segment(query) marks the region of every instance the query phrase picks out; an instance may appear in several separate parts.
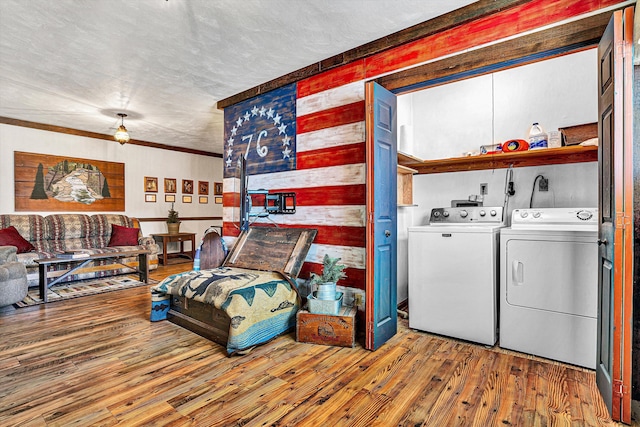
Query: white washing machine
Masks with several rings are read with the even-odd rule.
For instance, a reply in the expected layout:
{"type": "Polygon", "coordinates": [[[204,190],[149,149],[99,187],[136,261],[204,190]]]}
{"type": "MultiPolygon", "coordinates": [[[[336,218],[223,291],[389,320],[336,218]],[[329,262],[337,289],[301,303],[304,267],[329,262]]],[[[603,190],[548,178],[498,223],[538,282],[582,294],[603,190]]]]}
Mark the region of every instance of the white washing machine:
{"type": "Polygon", "coordinates": [[[498,293],[498,274],[499,232],[504,225],[502,207],[463,207],[459,208],[438,208],[432,210],[429,226],[408,227],[409,309],[409,327],[416,329],[493,346],[496,340],[498,293]]]}
{"type": "Polygon", "coordinates": [[[597,317],[597,251],[598,217],[596,208],[547,208],[543,209],[517,209],[512,212],[511,227],[501,230],[500,247],[501,270],[500,277],[500,346],[506,348],[593,369],[596,365],[597,317]]]}

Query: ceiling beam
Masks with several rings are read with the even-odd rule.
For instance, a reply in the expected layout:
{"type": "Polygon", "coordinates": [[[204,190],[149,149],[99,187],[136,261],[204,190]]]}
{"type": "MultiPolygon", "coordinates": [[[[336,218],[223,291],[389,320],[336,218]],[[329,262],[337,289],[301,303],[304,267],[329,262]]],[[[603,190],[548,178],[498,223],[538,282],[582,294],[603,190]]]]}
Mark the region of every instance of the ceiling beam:
{"type": "Polygon", "coordinates": [[[613,12],[609,11],[565,24],[474,50],[458,54],[454,56],[377,78],[375,81],[387,89],[400,94],[452,82],[533,62],[559,56],[597,46],[613,12]]]}

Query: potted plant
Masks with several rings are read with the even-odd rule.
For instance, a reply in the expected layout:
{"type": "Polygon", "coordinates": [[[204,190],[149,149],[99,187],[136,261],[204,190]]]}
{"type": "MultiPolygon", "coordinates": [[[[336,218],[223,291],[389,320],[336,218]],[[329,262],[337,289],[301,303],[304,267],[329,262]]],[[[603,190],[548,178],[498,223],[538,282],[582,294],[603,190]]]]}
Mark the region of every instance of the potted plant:
{"type": "Polygon", "coordinates": [[[338,263],[341,258],[332,258],[327,254],[325,254],[323,260],[323,267],[322,276],[311,272],[310,284],[313,290],[313,286],[317,286],[316,298],[320,299],[335,299],[336,291],[336,284],[338,280],[346,277],[344,270],[346,266],[338,263]]]}
{"type": "Polygon", "coordinates": [[[174,208],[174,203],[172,203],[171,208],[168,212],[167,221],[168,234],[175,234],[179,233],[179,229],[180,223],[179,214],[174,208]]]}

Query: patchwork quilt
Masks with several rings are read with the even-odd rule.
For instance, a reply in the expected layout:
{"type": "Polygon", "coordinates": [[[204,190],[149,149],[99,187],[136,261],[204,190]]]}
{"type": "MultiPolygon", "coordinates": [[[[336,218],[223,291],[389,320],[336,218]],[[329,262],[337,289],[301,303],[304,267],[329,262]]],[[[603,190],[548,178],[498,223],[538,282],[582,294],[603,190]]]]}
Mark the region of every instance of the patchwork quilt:
{"type": "Polygon", "coordinates": [[[233,267],[219,267],[219,268],[181,273],[170,276],[151,288],[152,296],[151,321],[166,320],[171,295],[180,296],[204,303],[213,305],[227,314],[231,320],[227,348],[228,354],[232,354],[265,342],[295,327],[296,317],[300,302],[295,284],[281,273],[252,270],[233,267]]]}

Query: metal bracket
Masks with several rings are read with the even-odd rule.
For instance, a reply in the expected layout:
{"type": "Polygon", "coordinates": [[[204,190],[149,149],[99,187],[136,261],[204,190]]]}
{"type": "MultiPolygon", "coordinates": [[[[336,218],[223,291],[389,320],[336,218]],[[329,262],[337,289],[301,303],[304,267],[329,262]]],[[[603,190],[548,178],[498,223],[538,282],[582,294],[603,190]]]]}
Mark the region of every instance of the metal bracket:
{"type": "Polygon", "coordinates": [[[265,208],[269,213],[280,214],[294,214],[296,211],[296,197],[295,193],[291,192],[285,193],[271,193],[266,196],[265,201],[265,208]]]}
{"type": "Polygon", "coordinates": [[[254,217],[267,217],[271,214],[295,214],[296,210],[296,197],[294,192],[278,193],[271,193],[267,190],[248,190],[249,206],[249,216],[254,217]],[[263,207],[254,209],[251,196],[254,195],[264,195],[264,203],[263,207]]]}

